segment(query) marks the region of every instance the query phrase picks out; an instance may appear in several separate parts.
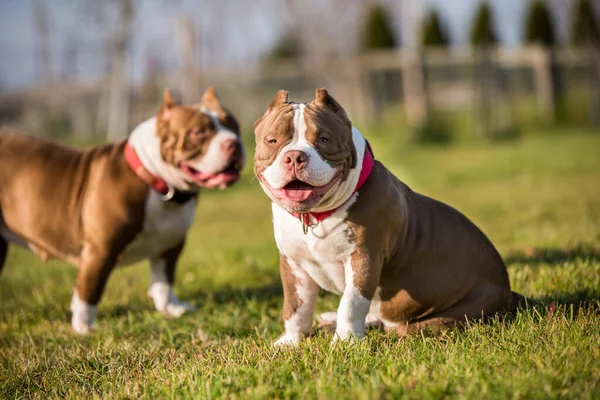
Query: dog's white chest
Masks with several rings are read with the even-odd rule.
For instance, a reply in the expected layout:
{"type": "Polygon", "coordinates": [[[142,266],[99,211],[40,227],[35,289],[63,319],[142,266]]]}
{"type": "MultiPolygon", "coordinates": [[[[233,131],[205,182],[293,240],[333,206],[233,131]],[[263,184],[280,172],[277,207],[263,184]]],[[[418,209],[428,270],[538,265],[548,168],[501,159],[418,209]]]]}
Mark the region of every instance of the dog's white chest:
{"type": "Polygon", "coordinates": [[[193,221],[195,212],[196,200],[191,200],[183,204],[172,203],[162,201],[158,193],[151,191],[145,206],[145,213],[143,229],[126,248],[119,258],[118,265],[125,265],[146,259],[155,257],[167,250],[175,246],[184,240],[187,232],[193,221]]]}
{"type": "Polygon", "coordinates": [[[347,214],[347,210],[352,202],[350,202],[329,217],[314,226],[309,228],[307,234],[303,234],[302,225],[299,220],[275,204],[273,204],[273,218],[275,238],[280,253],[286,257],[293,271],[297,269],[301,269],[310,275],[315,282],[321,287],[336,294],[341,294],[345,287],[345,265],[348,261],[355,247],[349,238],[349,228],[344,219],[347,214]]]}

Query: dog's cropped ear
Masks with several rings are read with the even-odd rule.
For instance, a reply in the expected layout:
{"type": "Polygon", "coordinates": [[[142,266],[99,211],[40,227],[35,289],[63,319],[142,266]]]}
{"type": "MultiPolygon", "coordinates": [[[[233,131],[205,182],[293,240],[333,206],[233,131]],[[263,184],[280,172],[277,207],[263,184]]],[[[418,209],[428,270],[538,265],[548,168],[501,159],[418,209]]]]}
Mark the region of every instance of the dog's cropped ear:
{"type": "Polygon", "coordinates": [[[325,88],[320,88],[316,90],[315,100],[313,101],[316,106],[330,109],[332,111],[344,119],[349,121],[348,115],[340,104],[329,94],[325,88]]]}
{"type": "Polygon", "coordinates": [[[161,108],[159,112],[159,117],[164,120],[169,120],[170,118],[171,110],[175,105],[176,104],[172,97],[170,92],[168,88],[166,86],[163,91],[163,97],[162,104],[161,108]]]}
{"type": "Polygon", "coordinates": [[[269,107],[268,112],[280,105],[287,103],[288,99],[289,92],[285,90],[281,89],[276,94],[271,103],[269,107]]]}
{"type": "Polygon", "coordinates": [[[217,95],[215,88],[210,85],[205,91],[201,99],[200,106],[203,106],[210,110],[216,111],[221,113],[223,110],[221,103],[217,95]]]}
{"type": "Polygon", "coordinates": [[[269,113],[274,109],[279,106],[287,103],[288,99],[289,92],[285,90],[281,89],[276,94],[269,106],[267,110],[263,116],[255,122],[254,127],[253,129],[256,130],[256,128],[269,113]]]}

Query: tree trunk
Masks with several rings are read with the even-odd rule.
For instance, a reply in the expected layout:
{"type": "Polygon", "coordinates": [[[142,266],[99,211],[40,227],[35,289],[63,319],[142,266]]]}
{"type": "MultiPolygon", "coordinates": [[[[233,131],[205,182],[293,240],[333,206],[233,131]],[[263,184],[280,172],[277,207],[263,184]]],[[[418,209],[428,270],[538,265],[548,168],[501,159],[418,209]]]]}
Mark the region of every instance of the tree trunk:
{"type": "Polygon", "coordinates": [[[129,112],[129,94],[127,78],[128,45],[130,41],[130,27],[133,16],[133,7],[132,0],[121,0],[122,7],[118,24],[115,34],[114,41],[112,65],[110,77],[107,134],[107,139],[111,141],[122,139],[128,136],[129,112]]]}

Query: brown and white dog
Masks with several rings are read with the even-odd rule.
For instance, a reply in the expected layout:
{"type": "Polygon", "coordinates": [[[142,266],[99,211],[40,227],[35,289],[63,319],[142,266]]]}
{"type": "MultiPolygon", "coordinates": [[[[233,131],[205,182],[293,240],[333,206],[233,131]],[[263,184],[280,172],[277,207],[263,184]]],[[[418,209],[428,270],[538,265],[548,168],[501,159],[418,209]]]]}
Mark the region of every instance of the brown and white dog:
{"type": "Polygon", "coordinates": [[[173,292],[175,266],[194,216],[198,188],[223,188],[236,182],[245,157],[236,120],[220,103],[213,89],[209,88],[205,93],[200,104],[195,106],[180,106],[175,104],[167,89],[157,116],[142,123],[133,131],[128,140],[83,150],[73,149],[44,140],[9,131],[0,131],[0,269],[4,263],[9,241],[32,249],[44,259],[53,257],[75,264],[79,269],[71,305],[73,329],[79,333],[92,331],[98,304],[111,269],[149,258],[151,266],[151,284],[148,292],[157,310],[177,318],[191,307],[180,301],[173,292]]]}
{"type": "Polygon", "coordinates": [[[266,112],[255,124],[256,146],[254,171],[267,195],[271,198],[275,238],[280,254],[280,270],[284,293],[283,315],[285,332],[275,344],[295,344],[312,330],[315,303],[319,287],[342,296],[337,314],[324,316],[332,322],[337,320],[335,339],[362,338],[366,322],[382,322],[387,330],[394,330],[403,335],[425,328],[441,330],[465,321],[489,316],[501,310],[511,310],[525,298],[511,291],[505,265],[493,245],[475,225],[452,207],[414,192],[374,159],[369,146],[359,131],[353,127],[344,109],[323,89],[318,89],[314,100],[309,103],[287,102],[287,91],[279,91],[266,112]]]}

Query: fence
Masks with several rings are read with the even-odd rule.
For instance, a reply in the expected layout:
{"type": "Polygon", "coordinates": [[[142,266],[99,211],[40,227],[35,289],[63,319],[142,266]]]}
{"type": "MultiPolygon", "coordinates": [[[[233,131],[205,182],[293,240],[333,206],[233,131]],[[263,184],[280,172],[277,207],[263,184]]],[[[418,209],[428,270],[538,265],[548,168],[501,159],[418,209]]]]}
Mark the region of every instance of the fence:
{"type": "MultiPolygon", "coordinates": [[[[291,60],[264,63],[248,69],[177,71],[161,76],[151,76],[137,86],[125,85],[127,113],[119,113],[123,120],[117,125],[129,127],[119,134],[124,138],[131,128],[155,112],[162,88],[166,85],[181,93],[185,102],[196,102],[207,85],[215,85],[222,100],[247,127],[260,116],[277,90],[283,88],[289,90],[294,101],[308,101],[314,97],[314,88],[324,86],[347,108],[353,119],[375,121],[387,112],[396,113],[412,125],[419,124],[435,114],[460,112],[469,115],[475,129],[483,136],[504,124],[513,124],[525,110],[538,120],[554,120],[566,113],[574,114],[578,122],[600,124],[600,57],[598,52],[568,48],[550,51],[539,46],[515,49],[498,48],[477,51],[473,49],[432,49],[417,53],[398,51],[372,53],[349,59],[332,59],[319,61],[291,60]],[[569,101],[576,104],[569,109],[564,107],[569,101]]],[[[83,139],[106,136],[112,97],[108,80],[85,84],[69,83],[41,86],[25,92],[0,96],[0,124],[14,126],[41,134],[71,133],[83,139]]]]}

